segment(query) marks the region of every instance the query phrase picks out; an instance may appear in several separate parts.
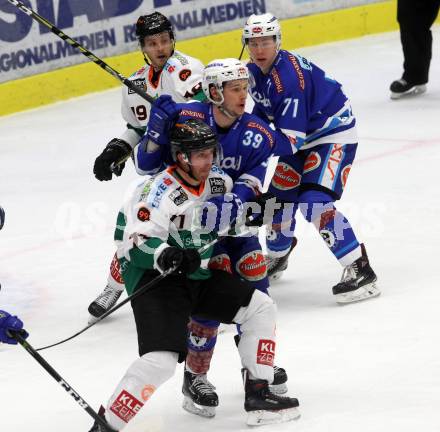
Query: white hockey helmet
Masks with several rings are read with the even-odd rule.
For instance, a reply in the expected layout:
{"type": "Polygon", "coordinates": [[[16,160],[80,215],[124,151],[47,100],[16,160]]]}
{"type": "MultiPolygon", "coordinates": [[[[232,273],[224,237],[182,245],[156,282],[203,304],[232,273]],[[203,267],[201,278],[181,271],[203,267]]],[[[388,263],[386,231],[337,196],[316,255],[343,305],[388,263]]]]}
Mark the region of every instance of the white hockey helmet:
{"type": "Polygon", "coordinates": [[[260,37],[270,36],[274,36],[276,42],[277,50],[279,50],[281,45],[281,29],[280,24],[278,20],[275,16],[270,13],[267,13],[259,15],[254,14],[249,17],[244,26],[242,36],[242,42],[244,46],[246,44],[248,39],[260,37]]]}
{"type": "Polygon", "coordinates": [[[204,69],[202,80],[202,87],[207,99],[216,105],[222,105],[224,101],[223,90],[223,84],[226,82],[241,79],[249,80],[249,72],[247,67],[239,60],[232,58],[227,58],[225,59],[217,59],[210,62],[204,69]],[[220,101],[213,100],[210,94],[210,87],[214,85],[221,97],[220,101]]]}

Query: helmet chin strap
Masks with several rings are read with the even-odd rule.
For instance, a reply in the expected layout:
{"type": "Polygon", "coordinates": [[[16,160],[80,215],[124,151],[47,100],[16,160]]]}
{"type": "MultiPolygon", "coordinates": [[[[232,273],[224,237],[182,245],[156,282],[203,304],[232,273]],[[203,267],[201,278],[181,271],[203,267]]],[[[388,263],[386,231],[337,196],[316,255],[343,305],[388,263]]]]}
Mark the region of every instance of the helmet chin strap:
{"type": "Polygon", "coordinates": [[[231,114],[223,105],[219,105],[217,106],[219,110],[219,111],[227,117],[231,119],[235,119],[239,116],[235,114],[231,114]]]}

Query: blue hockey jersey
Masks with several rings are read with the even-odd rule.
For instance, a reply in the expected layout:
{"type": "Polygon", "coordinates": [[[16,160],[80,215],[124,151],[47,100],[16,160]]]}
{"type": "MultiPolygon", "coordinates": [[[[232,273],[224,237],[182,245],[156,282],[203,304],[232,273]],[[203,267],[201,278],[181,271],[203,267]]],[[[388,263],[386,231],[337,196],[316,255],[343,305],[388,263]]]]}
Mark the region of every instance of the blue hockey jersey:
{"type": "MultiPolygon", "coordinates": [[[[178,104],[181,112],[178,122],[182,122],[191,118],[196,118],[205,122],[217,133],[223,154],[219,165],[232,179],[234,183],[232,191],[238,195],[243,202],[253,200],[256,192],[262,189],[267,167],[267,160],[274,150],[276,141],[291,148],[290,143],[286,138],[278,135],[283,135],[274,131],[263,121],[253,114],[245,113],[234,122],[231,127],[227,129],[219,128],[215,123],[212,104],[193,102],[194,103],[178,104]]],[[[146,153],[146,142],[141,142],[134,151],[136,170],[141,174],[153,174],[163,169],[165,165],[172,163],[170,152],[167,146],[163,146],[157,151],[153,153],[146,153]]]]}
{"type": "MultiPolygon", "coordinates": [[[[299,55],[285,50],[280,50],[269,73],[265,75],[252,61],[247,65],[251,74],[250,92],[255,104],[253,113],[273,123],[275,127],[286,135],[297,149],[305,149],[326,143],[353,144],[357,143],[356,121],[352,113],[349,101],[341,89],[341,84],[327,76],[323,70],[299,55]]],[[[287,154],[278,151],[277,154],[287,154]]]]}

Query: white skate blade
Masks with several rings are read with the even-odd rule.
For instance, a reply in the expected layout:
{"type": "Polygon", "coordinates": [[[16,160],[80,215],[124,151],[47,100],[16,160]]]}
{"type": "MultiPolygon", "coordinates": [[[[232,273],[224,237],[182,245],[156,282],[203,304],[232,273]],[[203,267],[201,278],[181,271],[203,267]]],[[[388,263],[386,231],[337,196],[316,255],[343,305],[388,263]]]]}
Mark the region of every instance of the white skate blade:
{"type": "Polygon", "coordinates": [[[371,283],[373,284],[366,285],[356,290],[350,292],[337,294],[336,296],[336,302],[341,305],[358,302],[379,296],[382,292],[376,287],[375,283],[371,283]]]}
{"type": "Polygon", "coordinates": [[[273,385],[269,385],[269,388],[271,392],[277,395],[281,395],[286,393],[288,392],[288,388],[286,384],[284,382],[283,384],[273,385]]]}
{"type": "Polygon", "coordinates": [[[250,426],[258,426],[270,424],[275,424],[282,423],[294,420],[300,418],[300,413],[297,407],[286,409],[285,410],[273,411],[268,410],[252,411],[248,412],[248,417],[246,423],[250,426]]]}
{"type": "Polygon", "coordinates": [[[216,413],[215,409],[217,408],[215,407],[210,407],[198,405],[196,405],[190,397],[184,395],[184,399],[182,404],[182,408],[188,412],[197,415],[207,418],[212,418],[214,417],[216,413]]]}
{"type": "Polygon", "coordinates": [[[426,92],[426,85],[422,84],[423,85],[416,85],[410,88],[410,89],[403,93],[397,93],[391,92],[391,99],[395,100],[407,97],[416,96],[420,94],[422,94],[426,92]]]}

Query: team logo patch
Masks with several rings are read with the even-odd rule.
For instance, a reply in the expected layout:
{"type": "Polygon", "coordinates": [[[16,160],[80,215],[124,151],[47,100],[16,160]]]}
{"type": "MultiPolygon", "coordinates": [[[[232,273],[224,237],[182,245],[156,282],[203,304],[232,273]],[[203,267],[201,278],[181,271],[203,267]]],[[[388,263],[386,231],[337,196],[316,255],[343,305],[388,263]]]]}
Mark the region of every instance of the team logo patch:
{"type": "Polygon", "coordinates": [[[342,171],[341,174],[341,178],[342,186],[344,189],[352,166],[350,163],[349,165],[345,166],[342,171]]]}
{"type": "Polygon", "coordinates": [[[142,389],[141,394],[141,396],[144,402],[146,402],[152,395],[155,392],[156,388],[154,385],[148,384],[142,389]]]}
{"type": "Polygon", "coordinates": [[[136,398],[125,390],[122,390],[118,397],[116,399],[111,406],[110,409],[115,415],[127,423],[137,414],[144,404],[136,398]]]}
{"type": "Polygon", "coordinates": [[[190,77],[192,73],[191,70],[187,69],[184,69],[179,72],[179,77],[181,81],[185,81],[190,77]]]}
{"type": "Polygon", "coordinates": [[[263,31],[262,27],[259,27],[257,26],[252,28],[252,33],[258,34],[262,32],[263,31]]]}
{"type": "Polygon", "coordinates": [[[304,165],[303,173],[306,173],[312,171],[320,166],[321,162],[321,158],[318,152],[311,152],[307,157],[305,162],[304,165]]]}
{"type": "Polygon", "coordinates": [[[337,241],[335,235],[333,231],[328,229],[321,229],[319,232],[321,236],[327,244],[329,248],[334,248],[337,243],[337,241]]]}
{"type": "Polygon", "coordinates": [[[320,220],[320,230],[324,229],[324,227],[328,225],[332,220],[334,220],[336,212],[336,209],[331,209],[322,213],[320,220]]]}
{"type": "Polygon", "coordinates": [[[169,198],[178,206],[182,205],[183,203],[189,199],[187,194],[185,192],[182,187],[178,187],[176,190],[171,193],[170,192],[169,198]]]}
{"type": "Polygon", "coordinates": [[[271,340],[260,339],[258,344],[257,357],[257,363],[260,364],[269,366],[273,367],[274,362],[275,350],[275,341],[271,340]]]}
{"type": "Polygon", "coordinates": [[[246,254],[238,261],[236,265],[236,269],[240,276],[249,281],[255,281],[262,280],[267,274],[267,269],[266,262],[264,256],[261,251],[253,251],[246,254]]]}
{"type": "Polygon", "coordinates": [[[301,175],[293,168],[285,162],[279,162],[276,168],[274,175],[272,179],[272,185],[278,189],[282,190],[286,190],[293,189],[299,186],[301,179],[301,175]]]}
{"type": "Polygon", "coordinates": [[[209,181],[212,195],[213,194],[225,194],[226,192],[225,180],[221,178],[217,178],[213,177],[215,178],[209,178],[209,181]]]}
{"type": "Polygon", "coordinates": [[[137,215],[137,217],[140,221],[145,222],[149,220],[150,218],[150,212],[146,207],[142,207],[138,210],[137,215]]]}
{"type": "MultiPolygon", "coordinates": [[[[134,85],[144,90],[145,92],[147,89],[146,82],[145,78],[139,78],[141,79],[136,79],[131,81],[134,85]]],[[[132,94],[136,93],[135,91],[129,88],[128,89],[128,94],[132,94]]]]}
{"type": "Polygon", "coordinates": [[[119,261],[117,258],[116,253],[113,258],[110,266],[110,270],[111,276],[114,280],[120,284],[124,284],[124,281],[121,274],[121,270],[119,261]]]}
{"type": "Polygon", "coordinates": [[[212,257],[211,259],[208,267],[213,270],[218,270],[225,271],[229,273],[233,273],[232,272],[231,262],[229,256],[226,254],[222,254],[212,257]]]}

